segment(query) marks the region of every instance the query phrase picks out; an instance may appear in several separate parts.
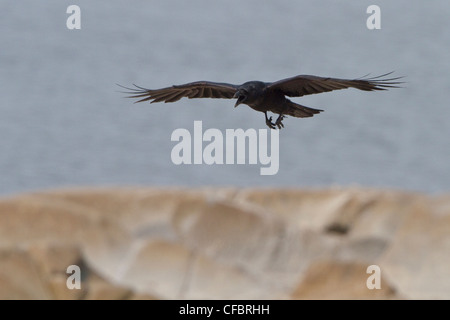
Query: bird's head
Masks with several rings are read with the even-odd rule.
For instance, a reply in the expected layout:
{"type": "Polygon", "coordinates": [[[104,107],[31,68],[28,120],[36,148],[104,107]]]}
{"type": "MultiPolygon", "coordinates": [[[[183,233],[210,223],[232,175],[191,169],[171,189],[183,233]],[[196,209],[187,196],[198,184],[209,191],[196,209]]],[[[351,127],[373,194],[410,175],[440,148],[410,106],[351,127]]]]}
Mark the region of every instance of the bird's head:
{"type": "Polygon", "coordinates": [[[265,90],[266,84],[260,81],[249,81],[239,86],[233,98],[237,98],[235,106],[236,108],[240,104],[245,104],[249,105],[257,103],[262,99],[265,90]]]}
{"type": "Polygon", "coordinates": [[[235,108],[240,104],[245,103],[245,102],[248,98],[248,92],[246,89],[242,89],[242,88],[238,90],[233,97],[233,98],[237,98],[237,100],[235,104],[235,108]]]}

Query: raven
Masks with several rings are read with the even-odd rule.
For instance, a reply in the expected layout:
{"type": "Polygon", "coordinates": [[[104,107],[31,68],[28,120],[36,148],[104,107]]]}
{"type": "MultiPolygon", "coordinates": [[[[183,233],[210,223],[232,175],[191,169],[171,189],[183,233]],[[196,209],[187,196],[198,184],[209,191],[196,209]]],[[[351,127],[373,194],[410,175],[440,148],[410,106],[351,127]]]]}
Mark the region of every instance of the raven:
{"type": "Polygon", "coordinates": [[[267,126],[272,129],[284,127],[282,121],[287,115],[301,118],[310,117],[323,111],[323,110],[310,108],[293,102],[285,97],[298,97],[348,88],[354,88],[365,91],[386,90],[390,88],[398,88],[398,80],[403,77],[386,78],[391,72],[386,74],[375,77],[350,80],[309,75],[300,75],[274,82],[249,81],[241,85],[206,81],[200,81],[153,90],[134,85],[135,88],[122,87],[130,91],[125,93],[132,95],[127,98],[143,98],[135,102],[152,101],[149,103],[160,102],[175,102],[184,97],[190,98],[216,98],[237,99],[235,107],[244,103],[253,109],[264,113],[267,126]],[[267,115],[268,110],[279,115],[274,123],[267,115]]]}

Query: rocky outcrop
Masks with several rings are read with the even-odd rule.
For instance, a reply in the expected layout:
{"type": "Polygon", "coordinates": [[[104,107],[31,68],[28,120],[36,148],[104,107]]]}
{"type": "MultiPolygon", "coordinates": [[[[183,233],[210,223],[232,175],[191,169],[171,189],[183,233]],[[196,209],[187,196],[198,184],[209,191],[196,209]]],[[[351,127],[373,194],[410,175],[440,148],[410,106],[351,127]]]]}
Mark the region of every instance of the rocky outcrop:
{"type": "Polygon", "coordinates": [[[318,190],[210,188],[199,189],[113,188],[94,189],[84,188],[31,193],[0,199],[0,299],[450,299],[450,196],[429,196],[407,192],[371,190],[354,188],[318,190]],[[80,271],[80,289],[69,289],[67,285],[71,273],[66,269],[70,266],[78,266],[80,271]],[[380,289],[368,289],[368,283],[376,284],[379,280],[380,289]],[[380,272],[368,272],[368,266],[376,266],[380,272]]]}

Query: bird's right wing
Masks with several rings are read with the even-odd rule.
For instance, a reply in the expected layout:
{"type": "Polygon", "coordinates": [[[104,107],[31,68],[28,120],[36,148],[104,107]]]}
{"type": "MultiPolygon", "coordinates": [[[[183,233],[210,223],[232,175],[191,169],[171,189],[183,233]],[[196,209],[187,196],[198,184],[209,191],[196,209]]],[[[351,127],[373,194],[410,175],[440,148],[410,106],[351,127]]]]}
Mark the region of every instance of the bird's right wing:
{"type": "Polygon", "coordinates": [[[184,97],[190,98],[221,98],[232,99],[237,90],[238,86],[236,85],[225,83],[220,83],[205,81],[200,81],[179,85],[175,85],[171,87],[153,90],[144,88],[134,85],[136,88],[129,88],[120,86],[130,91],[125,93],[132,94],[127,98],[143,98],[135,102],[151,101],[149,103],[160,102],[174,102],[179,100],[184,97]]]}

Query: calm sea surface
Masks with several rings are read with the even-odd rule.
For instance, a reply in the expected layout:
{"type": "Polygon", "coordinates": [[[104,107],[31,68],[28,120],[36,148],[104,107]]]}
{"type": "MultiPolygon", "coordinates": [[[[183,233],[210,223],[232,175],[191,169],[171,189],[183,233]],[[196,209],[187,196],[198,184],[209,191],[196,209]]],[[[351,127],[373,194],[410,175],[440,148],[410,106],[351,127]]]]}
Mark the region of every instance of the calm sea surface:
{"type": "Polygon", "coordinates": [[[0,194],[73,186],[137,185],[152,186],[199,186],[203,185],[316,187],[343,186],[385,187],[438,193],[450,191],[450,5],[448,1],[375,1],[381,10],[381,30],[368,30],[366,9],[374,1],[303,1],[293,0],[267,1],[181,1],[38,1],[3,1],[0,5],[0,194]],[[179,127],[193,132],[194,120],[203,120],[203,129],[265,128],[264,115],[244,106],[233,109],[234,100],[184,99],[172,104],[134,104],[122,94],[116,84],[129,85],[133,83],[152,89],[199,80],[241,83],[250,80],[272,81],[300,74],[351,78],[390,72],[405,77],[405,88],[382,92],[364,92],[352,89],[292,99],[304,105],[326,111],[310,119],[287,118],[280,134],[279,172],[273,176],[260,176],[260,165],[173,165],[170,152],[176,143],[171,141],[171,133],[179,127]],[[81,8],[81,30],[70,30],[66,27],[67,7],[75,3],[81,8]]]}

